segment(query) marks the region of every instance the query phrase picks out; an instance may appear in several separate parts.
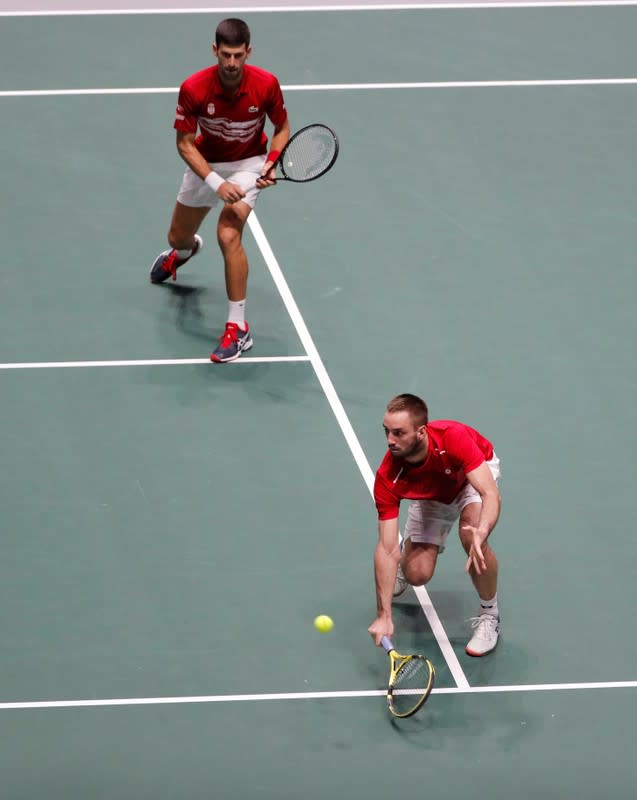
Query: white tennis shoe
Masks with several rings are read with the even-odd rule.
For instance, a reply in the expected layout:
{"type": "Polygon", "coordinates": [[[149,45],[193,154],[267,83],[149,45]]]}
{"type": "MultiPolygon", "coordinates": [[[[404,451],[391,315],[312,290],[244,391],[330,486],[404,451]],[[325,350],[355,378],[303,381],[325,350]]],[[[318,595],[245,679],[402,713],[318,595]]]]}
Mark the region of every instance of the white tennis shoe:
{"type": "Polygon", "coordinates": [[[393,597],[396,598],[403,594],[407,586],[407,582],[402,571],[400,564],[399,565],[397,571],[396,577],[393,590],[393,597]]]}
{"type": "Polygon", "coordinates": [[[487,613],[483,613],[478,616],[470,619],[471,625],[474,630],[474,634],[466,646],[465,650],[468,655],[478,657],[485,655],[495,649],[498,642],[500,630],[500,622],[499,618],[487,613]]]}

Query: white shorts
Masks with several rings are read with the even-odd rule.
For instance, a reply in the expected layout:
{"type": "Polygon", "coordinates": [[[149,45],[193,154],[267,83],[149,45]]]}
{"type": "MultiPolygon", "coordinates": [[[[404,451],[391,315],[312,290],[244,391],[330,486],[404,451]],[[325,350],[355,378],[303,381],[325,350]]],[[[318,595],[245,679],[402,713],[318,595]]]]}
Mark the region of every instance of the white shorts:
{"type": "MultiPolygon", "coordinates": [[[[459,517],[464,507],[472,503],[482,503],[481,497],[472,485],[467,481],[459,493],[450,504],[425,499],[412,501],[409,507],[403,539],[421,543],[428,543],[438,545],[440,554],[444,551],[446,539],[453,525],[459,517]]],[[[492,459],[486,462],[497,484],[500,478],[500,461],[494,451],[492,459]]]]}
{"type": "MultiPolygon", "coordinates": [[[[257,197],[260,191],[255,185],[267,157],[263,155],[232,162],[226,162],[210,163],[210,167],[223,178],[242,187],[247,192],[243,200],[251,208],[255,207],[257,197]]],[[[190,168],[186,167],[180,188],[177,197],[177,202],[190,207],[205,207],[212,208],[222,201],[216,192],[206,183],[197,176],[190,168]]]]}

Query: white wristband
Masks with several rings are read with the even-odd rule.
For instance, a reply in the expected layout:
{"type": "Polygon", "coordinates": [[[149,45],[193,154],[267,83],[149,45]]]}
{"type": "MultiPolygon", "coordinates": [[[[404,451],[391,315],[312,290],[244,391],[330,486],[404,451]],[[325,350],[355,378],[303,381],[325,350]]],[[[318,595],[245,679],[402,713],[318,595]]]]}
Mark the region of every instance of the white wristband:
{"type": "Polygon", "coordinates": [[[205,183],[213,189],[216,193],[225,180],[216,173],[212,172],[207,175],[205,179],[205,183]]]}

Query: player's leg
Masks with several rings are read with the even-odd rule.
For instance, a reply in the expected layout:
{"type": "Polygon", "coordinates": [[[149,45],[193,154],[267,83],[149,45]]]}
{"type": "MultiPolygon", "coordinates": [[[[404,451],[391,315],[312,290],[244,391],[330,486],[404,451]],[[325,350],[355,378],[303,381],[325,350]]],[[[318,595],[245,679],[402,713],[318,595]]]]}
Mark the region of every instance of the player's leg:
{"type": "Polygon", "coordinates": [[[228,311],[225,329],[216,348],[210,356],[212,361],[217,362],[233,361],[252,346],[253,342],[246,318],[246,303],[249,265],[242,241],[243,229],[251,211],[255,206],[260,191],[256,186],[256,181],[259,176],[266,156],[259,156],[224,165],[217,165],[220,172],[227,180],[244,188],[245,196],[241,201],[225,206],[221,212],[217,226],[217,240],[223,256],[228,304],[228,311]]]}
{"type": "Polygon", "coordinates": [[[220,214],[217,227],[217,239],[223,258],[226,289],[228,301],[228,311],[225,329],[216,348],[210,356],[212,361],[222,363],[235,360],[245,351],[251,348],[253,343],[245,315],[249,266],[247,257],[242,241],[244,227],[252,208],[242,201],[230,205],[226,205],[220,214]]]}
{"type": "Polygon", "coordinates": [[[427,584],[433,576],[435,569],[439,552],[439,546],[431,543],[414,541],[410,538],[404,541],[403,551],[401,559],[401,571],[406,582],[414,587],[427,584]]]}
{"type": "MultiPolygon", "coordinates": [[[[473,566],[469,569],[469,574],[481,600],[488,603],[495,595],[497,591],[498,562],[495,554],[487,539],[481,547],[487,567],[479,575],[473,566]]],[[[481,503],[470,503],[462,509],[459,521],[459,534],[462,545],[468,555],[472,544],[472,534],[462,529],[467,525],[477,527],[479,523],[481,508],[481,503]]]]}
{"type": "MultiPolygon", "coordinates": [[[[497,596],[498,562],[495,554],[487,539],[481,547],[487,567],[479,575],[472,564],[469,574],[479,597],[479,605],[478,614],[472,621],[474,631],[471,639],[466,647],[466,651],[469,655],[482,656],[493,650],[497,645],[500,629],[500,622],[497,596]]],[[[463,530],[464,525],[478,526],[482,506],[480,502],[472,502],[465,506],[461,512],[459,522],[459,536],[465,551],[468,555],[472,544],[472,536],[470,532],[463,530]]]]}
{"type": "Polygon", "coordinates": [[[421,500],[412,502],[409,506],[402,548],[402,555],[393,594],[395,598],[403,593],[407,584],[415,586],[423,585],[429,582],[434,573],[438,555],[444,551],[447,536],[457,516],[457,509],[434,501],[421,500]]]}
{"type": "Polygon", "coordinates": [[[225,280],[227,294],[229,302],[237,302],[246,301],[249,266],[242,239],[245,224],[252,209],[246,204],[241,201],[224,207],[220,214],[217,227],[217,237],[224,261],[225,280]]]}
{"type": "Polygon", "coordinates": [[[168,242],[171,247],[178,251],[194,250],[196,243],[196,235],[203,221],[211,208],[206,206],[200,207],[194,207],[185,205],[177,201],[174,208],[168,233],[168,242]]]}
{"type": "MultiPolygon", "coordinates": [[[[189,170],[187,170],[173,212],[168,234],[169,248],[158,255],[151,266],[150,279],[152,283],[161,283],[171,276],[176,280],[176,270],[201,250],[203,245],[203,239],[196,233],[210,209],[211,205],[203,205],[193,198],[193,193],[201,188],[201,184],[210,191],[209,187],[189,170]],[[199,185],[195,184],[195,179],[199,185]]],[[[214,204],[214,197],[206,201],[214,204]]]]}

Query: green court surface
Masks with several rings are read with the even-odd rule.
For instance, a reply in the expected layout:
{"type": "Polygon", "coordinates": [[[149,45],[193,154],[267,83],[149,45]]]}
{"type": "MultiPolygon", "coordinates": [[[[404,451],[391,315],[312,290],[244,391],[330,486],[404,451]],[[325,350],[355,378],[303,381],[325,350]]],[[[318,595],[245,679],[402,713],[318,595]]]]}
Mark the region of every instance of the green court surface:
{"type": "Polygon", "coordinates": [[[206,63],[216,16],[205,14],[1,19],[4,205],[0,348],[3,537],[0,693],[2,796],[14,800],[340,797],[353,792],[371,800],[407,792],[439,797],[633,799],[637,768],[629,751],[637,704],[632,515],[635,370],[636,84],[598,81],[636,78],[637,9],[574,8],[244,13],[254,32],[255,61],[280,76],[294,128],[319,120],[337,129],[342,152],[331,174],[309,186],[282,185],[261,195],[246,242],[251,268],[248,314],[256,345],[239,363],[214,368],[206,361],[227,309],[213,216],[203,225],[204,252],[180,271],[178,283],[150,286],[147,268],[161,248],[182,169],[174,148],[172,120],[178,82],[206,63]],[[420,716],[400,724],[389,721],[382,692],[388,664],[365,632],[374,615],[372,559],[377,527],[368,482],[385,449],[380,420],[386,400],[404,390],[424,396],[434,418],[460,418],[492,438],[503,465],[503,514],[492,540],[501,564],[502,641],[493,655],[476,661],[463,653],[476,603],[458,541],[451,541],[428,591],[451,648],[437,640],[413,591],[396,604],[397,646],[425,651],[437,665],[437,687],[420,716]],[[335,618],[334,632],[321,637],[311,625],[318,612],[335,618]]]}

